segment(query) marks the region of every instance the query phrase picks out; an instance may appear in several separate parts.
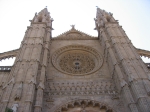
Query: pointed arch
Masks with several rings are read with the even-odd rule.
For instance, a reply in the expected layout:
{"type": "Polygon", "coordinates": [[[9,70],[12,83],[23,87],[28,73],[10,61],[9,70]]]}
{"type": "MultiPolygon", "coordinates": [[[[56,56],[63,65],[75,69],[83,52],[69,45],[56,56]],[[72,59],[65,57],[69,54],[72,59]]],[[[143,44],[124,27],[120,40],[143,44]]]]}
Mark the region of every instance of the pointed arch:
{"type": "Polygon", "coordinates": [[[87,108],[87,112],[88,112],[92,110],[97,110],[92,112],[99,112],[100,110],[104,110],[101,112],[116,112],[113,108],[109,106],[105,103],[104,103],[97,101],[86,99],[75,99],[77,100],[72,100],[67,102],[64,104],[58,106],[58,108],[56,108],[54,112],[71,112],[73,112],[71,111],[69,110],[73,110],[76,108],[78,108],[78,111],[75,111],[77,110],[73,111],[74,112],[80,112],[84,107],[85,111],[87,108]]]}
{"type": "Polygon", "coordinates": [[[16,82],[18,82],[22,81],[23,73],[24,73],[24,69],[22,68],[21,67],[18,71],[16,79],[16,82]]]}
{"type": "Polygon", "coordinates": [[[28,46],[25,50],[24,54],[23,59],[28,60],[30,56],[30,54],[31,50],[28,46]]]}
{"type": "Polygon", "coordinates": [[[33,59],[33,60],[37,59],[38,53],[39,55],[38,48],[36,47],[34,47],[32,51],[31,59],[33,59]]]}
{"type": "Polygon", "coordinates": [[[33,76],[33,70],[34,72],[33,67],[33,65],[32,64],[28,67],[25,79],[26,82],[29,82],[33,76]]]}

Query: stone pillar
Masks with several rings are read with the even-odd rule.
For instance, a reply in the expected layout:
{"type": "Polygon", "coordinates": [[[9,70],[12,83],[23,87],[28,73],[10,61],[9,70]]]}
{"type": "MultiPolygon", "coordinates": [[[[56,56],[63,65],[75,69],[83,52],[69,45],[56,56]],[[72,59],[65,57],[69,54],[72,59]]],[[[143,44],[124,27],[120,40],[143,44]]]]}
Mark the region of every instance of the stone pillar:
{"type": "Polygon", "coordinates": [[[24,108],[24,112],[31,112],[32,110],[33,99],[34,99],[35,85],[36,83],[34,77],[33,78],[31,81],[31,83],[30,81],[27,87],[28,91],[27,89],[24,105],[25,103],[24,108]]]}
{"type": "Polygon", "coordinates": [[[42,112],[43,98],[44,85],[46,72],[47,63],[49,50],[50,43],[51,29],[49,28],[47,28],[47,35],[45,40],[47,40],[45,42],[44,51],[42,64],[41,71],[40,79],[39,86],[37,88],[37,92],[35,106],[34,105],[35,109],[34,107],[34,112],[42,112]]]}
{"type": "Polygon", "coordinates": [[[44,86],[41,82],[37,88],[37,90],[36,101],[34,107],[34,112],[42,112],[43,100],[43,94],[44,86]]]}
{"type": "Polygon", "coordinates": [[[1,103],[0,110],[1,112],[5,112],[6,106],[7,108],[8,100],[9,102],[11,92],[14,85],[14,79],[13,77],[7,85],[5,89],[6,89],[3,95],[2,102],[1,103]]]}

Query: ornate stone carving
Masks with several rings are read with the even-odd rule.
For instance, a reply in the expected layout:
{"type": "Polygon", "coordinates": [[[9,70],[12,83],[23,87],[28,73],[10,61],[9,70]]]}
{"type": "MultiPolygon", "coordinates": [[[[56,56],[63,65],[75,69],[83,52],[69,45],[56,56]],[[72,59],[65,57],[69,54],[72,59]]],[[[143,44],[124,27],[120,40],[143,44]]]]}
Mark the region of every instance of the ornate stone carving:
{"type": "Polygon", "coordinates": [[[89,54],[83,51],[81,52],[77,50],[75,51],[72,52],[72,51],[66,53],[61,57],[60,62],[59,64],[61,69],[66,72],[71,73],[75,75],[87,73],[94,69],[95,65],[94,59],[91,59],[93,58],[89,56],[89,54]]]}
{"type": "Polygon", "coordinates": [[[85,99],[80,100],[82,99],[76,99],[78,100],[73,100],[67,103],[62,105],[53,112],[70,112],[71,109],[71,112],[100,112],[98,111],[107,112],[116,112],[114,109],[103,103],[97,101],[85,99]]]}
{"type": "Polygon", "coordinates": [[[52,39],[55,40],[98,40],[98,38],[96,37],[91,36],[86,34],[82,32],[77,30],[73,27],[72,29],[52,39]]]}
{"type": "MultiPolygon", "coordinates": [[[[72,24],[72,29],[54,38],[52,36],[52,22],[53,20],[50,16],[46,8],[35,16],[27,30],[21,45],[19,49],[2,53],[0,53],[0,60],[12,57],[16,57],[16,61],[12,68],[10,67],[0,67],[0,97],[1,101],[0,106],[0,112],[4,112],[7,106],[8,107],[12,108],[13,112],[64,112],[114,112],[114,108],[118,112],[149,112],[150,108],[150,103],[149,99],[150,91],[150,72],[145,66],[140,57],[141,56],[145,56],[150,58],[150,51],[143,50],[134,48],[124,31],[118,23],[113,17],[112,14],[98,8],[97,15],[95,20],[96,26],[96,30],[98,30],[98,36],[94,37],[77,30],[76,30],[72,24]],[[103,53],[103,57],[99,53],[99,52],[103,53]],[[62,46],[67,45],[69,46],[62,47],[62,46]],[[97,52],[94,48],[98,50],[97,52]],[[103,63],[103,58],[105,62],[103,63]]],[[[150,64],[147,64],[148,68],[150,68],[150,64]]]]}
{"type": "Polygon", "coordinates": [[[62,96],[78,96],[78,95],[82,96],[93,95],[100,95],[104,94],[107,95],[111,95],[112,97],[117,96],[117,92],[113,83],[114,82],[112,82],[108,80],[109,81],[103,81],[95,82],[97,81],[92,82],[90,81],[86,82],[88,81],[80,82],[82,81],[75,82],[72,81],[68,82],[70,81],[64,82],[48,82],[47,90],[45,90],[45,95],[43,95],[48,97],[48,99],[46,100],[48,100],[51,98],[49,97],[56,96],[54,97],[59,96],[57,97],[62,96]]]}
{"type": "Polygon", "coordinates": [[[103,60],[101,55],[94,49],[90,47],[85,46],[71,45],[69,46],[68,46],[61,48],[54,53],[52,57],[52,62],[55,67],[56,68],[60,71],[66,74],[73,75],[85,75],[90,74],[96,71],[102,66],[103,60]]]}

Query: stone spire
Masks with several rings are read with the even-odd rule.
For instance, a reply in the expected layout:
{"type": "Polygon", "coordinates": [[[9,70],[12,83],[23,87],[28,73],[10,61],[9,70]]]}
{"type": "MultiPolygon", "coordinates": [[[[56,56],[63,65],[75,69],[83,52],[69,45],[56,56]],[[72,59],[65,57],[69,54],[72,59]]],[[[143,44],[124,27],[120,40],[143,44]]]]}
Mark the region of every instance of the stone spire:
{"type": "Polygon", "coordinates": [[[45,69],[47,65],[47,61],[49,50],[50,43],[52,36],[51,37],[52,27],[52,23],[53,19],[50,17],[50,13],[48,12],[47,8],[44,8],[44,9],[34,16],[33,20],[31,20],[31,25],[30,25],[25,33],[24,40],[23,38],[22,44],[18,53],[18,56],[16,57],[16,61],[14,65],[13,69],[10,73],[12,77],[10,77],[10,79],[14,79],[14,83],[11,83],[6,86],[6,91],[4,92],[5,96],[4,96],[1,104],[0,105],[0,112],[4,112],[6,107],[10,108],[12,104],[18,104],[18,112],[32,112],[32,108],[34,107],[34,99],[36,103],[37,101],[35,108],[40,109],[39,106],[43,100],[41,95],[39,100],[39,93],[43,95],[43,87],[42,90],[40,88],[36,88],[36,84],[40,86],[45,83],[44,82],[45,76],[45,69]],[[37,82],[38,69],[41,68],[41,71],[40,78],[37,82]],[[37,96],[36,98],[34,97],[35,93],[35,89],[37,89],[37,96]],[[44,57],[42,61],[41,57],[44,57]]]}
{"type": "Polygon", "coordinates": [[[45,8],[38,13],[38,15],[36,12],[34,17],[34,19],[33,17],[32,23],[35,22],[44,22],[48,24],[46,25],[52,27],[52,24],[53,18],[51,18],[50,14],[47,9],[48,8],[45,8]]]}
{"type": "Polygon", "coordinates": [[[113,15],[113,14],[109,12],[109,13],[104,10],[103,10],[98,7],[97,8],[97,12],[95,21],[96,27],[96,28],[100,27],[104,27],[105,24],[109,22],[116,22],[116,20],[114,19],[112,15],[113,15]]]}
{"type": "Polygon", "coordinates": [[[124,104],[128,106],[131,112],[148,112],[150,109],[149,105],[150,105],[149,100],[150,102],[149,95],[150,89],[148,85],[150,85],[149,76],[150,73],[148,72],[147,68],[143,66],[144,63],[142,62],[140,57],[137,53],[134,47],[129,39],[125,33],[123,29],[113,17],[112,14],[100,9],[101,8],[97,8],[97,13],[95,21],[96,27],[95,29],[97,30],[99,34],[98,36],[101,44],[105,50],[105,51],[108,56],[105,57],[110,57],[111,62],[108,62],[109,66],[112,66],[114,71],[113,72],[114,80],[118,90],[120,91],[120,94],[125,100],[124,104]],[[120,87],[118,86],[117,85],[120,85],[120,87]]]}

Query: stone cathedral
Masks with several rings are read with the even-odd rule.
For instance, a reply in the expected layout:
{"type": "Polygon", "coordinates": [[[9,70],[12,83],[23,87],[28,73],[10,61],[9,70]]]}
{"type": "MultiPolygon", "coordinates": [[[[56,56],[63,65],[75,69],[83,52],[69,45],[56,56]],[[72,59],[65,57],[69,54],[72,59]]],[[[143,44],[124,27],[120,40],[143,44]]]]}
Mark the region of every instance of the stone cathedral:
{"type": "Polygon", "coordinates": [[[53,21],[46,7],[43,10],[35,14],[34,18],[30,21],[31,25],[27,27],[23,40],[19,49],[14,50],[2,53],[0,53],[0,60],[2,60],[11,57],[17,57],[13,65],[14,66],[0,66],[0,112],[150,112],[150,63],[144,63],[140,56],[150,57],[150,51],[139,49],[133,46],[133,45],[123,29],[115,19],[112,14],[98,8],[95,20],[95,29],[98,33],[97,38],[77,30],[74,26],[68,31],[56,37],[52,37],[52,23],[53,21]]]}

